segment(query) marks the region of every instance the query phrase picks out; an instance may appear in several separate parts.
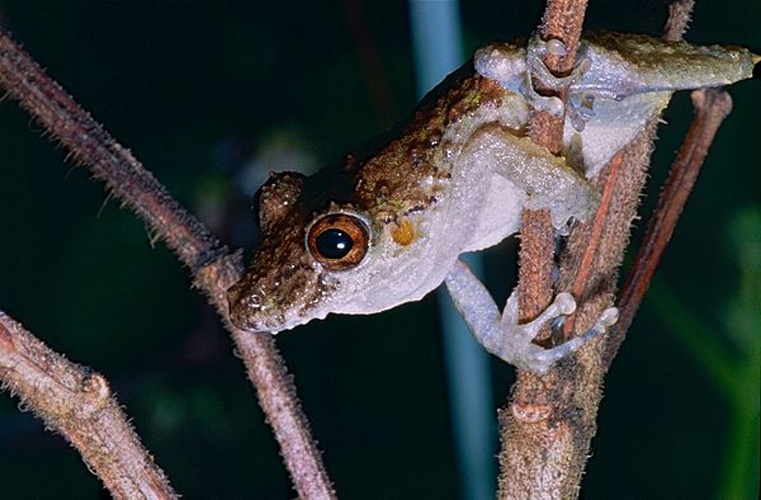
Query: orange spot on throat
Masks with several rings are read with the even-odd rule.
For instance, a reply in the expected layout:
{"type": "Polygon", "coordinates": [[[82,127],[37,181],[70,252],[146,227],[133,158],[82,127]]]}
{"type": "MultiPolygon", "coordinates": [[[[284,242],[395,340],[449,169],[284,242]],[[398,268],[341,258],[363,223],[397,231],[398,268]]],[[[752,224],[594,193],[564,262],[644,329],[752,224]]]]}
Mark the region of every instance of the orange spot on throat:
{"type": "Polygon", "coordinates": [[[405,217],[394,223],[394,226],[391,230],[391,234],[394,241],[399,245],[406,246],[412,243],[415,239],[416,235],[416,231],[413,225],[407,217],[405,217]]]}

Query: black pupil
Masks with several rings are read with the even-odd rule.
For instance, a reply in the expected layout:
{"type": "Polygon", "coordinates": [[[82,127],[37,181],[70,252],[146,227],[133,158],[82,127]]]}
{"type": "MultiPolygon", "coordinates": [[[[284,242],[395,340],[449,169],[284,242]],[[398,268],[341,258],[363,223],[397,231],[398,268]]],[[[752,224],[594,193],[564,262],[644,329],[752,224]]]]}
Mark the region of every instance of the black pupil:
{"type": "Polygon", "coordinates": [[[324,231],[318,235],[315,242],[317,251],[325,258],[330,259],[340,259],[346,256],[352,249],[354,242],[350,236],[345,232],[339,229],[331,228],[324,231]]]}

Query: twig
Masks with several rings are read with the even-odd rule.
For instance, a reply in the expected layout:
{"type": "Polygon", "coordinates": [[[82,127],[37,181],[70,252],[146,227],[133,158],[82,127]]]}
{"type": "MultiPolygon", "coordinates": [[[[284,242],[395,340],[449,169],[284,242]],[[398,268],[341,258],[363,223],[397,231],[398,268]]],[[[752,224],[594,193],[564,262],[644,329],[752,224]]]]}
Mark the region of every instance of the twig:
{"type": "Polygon", "coordinates": [[[242,268],[239,255],[228,251],[200,222],[177,203],[149,171],[145,170],[129,151],[120,145],[16,44],[4,30],[0,29],[0,81],[9,94],[66,147],[77,161],[88,166],[96,178],[105,182],[110,192],[147,222],[151,232],[165,240],[168,246],[193,273],[196,286],[202,289],[222,317],[246,366],[248,375],[256,388],[260,403],[280,445],[284,459],[297,491],[302,498],[327,498],[333,496],[333,491],[285,366],[270,335],[255,335],[233,328],[227,319],[226,289],[240,276],[242,268]]]}
{"type": "Polygon", "coordinates": [[[648,288],[665,248],[669,241],[687,200],[694,186],[709,148],[722,122],[731,111],[732,104],[731,97],[725,91],[714,89],[692,91],[691,95],[695,111],[695,116],[682,144],[659,198],[657,206],[650,221],[644,238],[619,296],[620,318],[615,328],[616,333],[608,344],[605,360],[609,365],[622,343],[641,302],[648,288]]]}
{"type": "Polygon", "coordinates": [[[669,14],[665,25],[663,38],[668,41],[677,41],[682,40],[684,34],[688,28],[695,2],[695,0],[676,0],[669,4],[669,14]]]}
{"type": "MultiPolygon", "coordinates": [[[[596,415],[602,395],[602,380],[623,336],[617,336],[606,347],[604,338],[581,350],[574,359],[566,359],[542,378],[520,372],[508,410],[501,413],[503,449],[501,453],[500,496],[506,498],[576,498],[592,438],[596,431],[596,415]]],[[[601,203],[595,218],[589,223],[577,226],[571,234],[561,259],[558,289],[571,290],[580,303],[579,309],[566,326],[564,334],[571,336],[586,330],[614,298],[617,274],[629,239],[630,224],[635,216],[640,192],[644,185],[657,123],[655,118],[639,137],[613,158],[596,180],[596,186],[601,193],[601,203]]],[[[577,5],[581,12],[572,10],[568,2],[548,1],[542,28],[542,38],[559,38],[569,47],[573,47],[564,36],[578,33],[583,15],[583,1],[577,5]]],[[[561,137],[562,127],[539,116],[531,126],[532,137],[554,150],[561,137]]],[[[666,37],[670,39],[681,36],[689,19],[692,0],[682,0],[677,8],[672,8],[666,37]]],[[[553,61],[545,61],[550,71],[563,75],[569,66],[553,66],[553,61]]],[[[530,251],[538,245],[523,237],[521,252],[530,251]]],[[[521,291],[525,294],[524,281],[532,279],[530,272],[521,275],[521,291]]],[[[538,257],[532,255],[521,262],[530,261],[538,257]]],[[[533,215],[529,214],[523,219],[526,224],[533,215]]]]}
{"type": "Polygon", "coordinates": [[[104,377],[72,362],[47,347],[0,310],[0,372],[4,386],[21,398],[22,406],[30,408],[44,419],[48,427],[58,430],[77,448],[90,468],[104,483],[114,497],[122,499],[141,498],[153,498],[168,499],[177,497],[163,472],[153,461],[113,396],[104,377]]]}
{"type": "MultiPolygon", "coordinates": [[[[616,334],[606,347],[605,361],[609,367],[622,343],[651,281],[666,245],[669,241],[685,203],[691,192],[711,143],[721,123],[731,110],[731,98],[727,93],[714,90],[706,91],[698,90],[691,94],[696,114],[684,140],[660,195],[658,204],[649,222],[647,231],[623,286],[619,298],[620,317],[615,329],[616,334]]],[[[694,0],[678,0],[669,5],[669,16],[664,28],[664,39],[671,41],[681,40],[691,19],[694,0]]]]}
{"type": "MultiPolygon", "coordinates": [[[[519,370],[508,408],[500,411],[500,431],[501,437],[499,498],[570,498],[576,495],[580,476],[585,460],[576,451],[579,432],[572,417],[573,413],[564,411],[569,398],[561,398],[563,388],[569,385],[555,368],[543,377],[519,370]]],[[[519,281],[520,291],[520,317],[524,320],[533,318],[548,305],[552,298],[551,277],[554,250],[553,229],[548,212],[524,211],[521,238],[519,281]]],[[[563,58],[549,57],[543,61],[552,74],[563,75],[572,69],[581,32],[587,0],[548,0],[539,35],[543,40],[556,39],[562,41],[569,51],[563,58]]],[[[545,112],[533,112],[529,125],[529,134],[532,139],[558,155],[562,149],[563,117],[555,117],[545,112]]],[[[565,102],[568,92],[561,92],[557,95],[565,102]]]]}
{"type": "MultiPolygon", "coordinates": [[[[523,216],[521,239],[519,278],[520,288],[520,320],[530,320],[537,316],[552,301],[551,272],[554,251],[553,230],[548,211],[539,211],[525,210],[523,216]]],[[[572,69],[576,55],[576,49],[581,33],[587,0],[548,0],[539,34],[543,40],[557,39],[563,42],[569,50],[563,58],[550,54],[542,61],[551,72],[558,75],[566,74],[572,69]]],[[[564,116],[555,116],[543,111],[534,111],[529,122],[529,136],[537,143],[545,146],[555,154],[561,154],[564,116]]],[[[554,93],[565,102],[568,92],[554,93]]]]}

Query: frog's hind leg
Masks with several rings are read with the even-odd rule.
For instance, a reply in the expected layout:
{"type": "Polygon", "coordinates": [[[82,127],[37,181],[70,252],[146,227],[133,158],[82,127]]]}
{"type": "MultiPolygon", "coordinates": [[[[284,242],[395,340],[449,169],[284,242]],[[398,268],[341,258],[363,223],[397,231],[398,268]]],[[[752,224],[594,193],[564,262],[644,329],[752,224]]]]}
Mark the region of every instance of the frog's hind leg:
{"type": "Polygon", "coordinates": [[[558,360],[574,352],[594,338],[606,332],[618,320],[618,310],[614,308],[606,309],[591,328],[582,335],[550,349],[545,349],[532,342],[543,326],[557,317],[570,314],[576,309],[576,302],[569,293],[559,293],[553,302],[534,320],[521,325],[518,324],[518,308],[517,292],[513,290],[502,315],[486,289],[465,264],[458,260],[446,278],[445,282],[456,307],[465,320],[473,334],[485,349],[503,360],[520,368],[537,373],[545,373],[558,360]]]}

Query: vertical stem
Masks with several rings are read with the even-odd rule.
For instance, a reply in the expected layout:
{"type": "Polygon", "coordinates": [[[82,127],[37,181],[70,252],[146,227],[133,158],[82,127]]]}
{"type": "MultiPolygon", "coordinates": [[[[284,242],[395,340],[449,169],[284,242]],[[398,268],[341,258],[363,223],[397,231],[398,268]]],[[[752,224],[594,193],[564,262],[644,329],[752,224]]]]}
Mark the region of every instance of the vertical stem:
{"type": "MultiPolygon", "coordinates": [[[[578,433],[573,421],[563,421],[563,408],[558,407],[564,383],[555,368],[543,377],[522,371],[518,372],[508,408],[500,412],[501,436],[499,498],[572,498],[576,496],[585,458],[577,452],[576,437],[578,433]]],[[[531,319],[540,313],[552,300],[552,270],[554,250],[553,229],[548,211],[527,211],[522,216],[519,282],[520,289],[519,308],[521,321],[531,319]]],[[[563,75],[572,69],[581,32],[587,0],[548,0],[539,35],[543,40],[558,39],[569,49],[564,57],[549,57],[543,61],[548,69],[556,75],[563,75]]],[[[533,112],[529,124],[529,136],[537,143],[543,145],[556,154],[561,153],[564,116],[556,117],[544,112],[533,112]]],[[[568,95],[564,92],[558,95],[564,102],[568,95]]],[[[548,339],[548,330],[539,340],[548,339]]]]}

